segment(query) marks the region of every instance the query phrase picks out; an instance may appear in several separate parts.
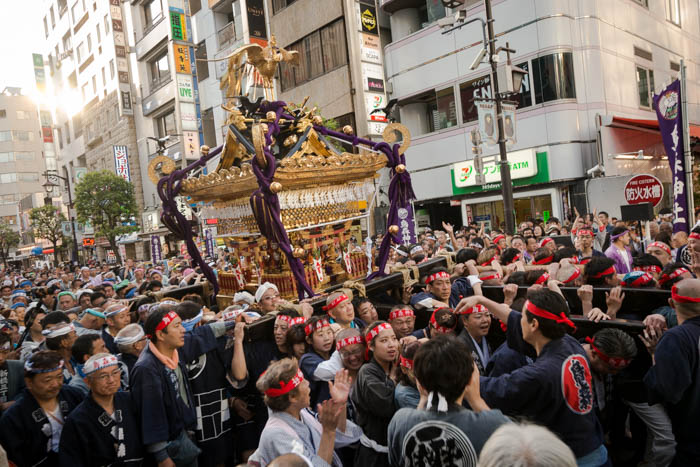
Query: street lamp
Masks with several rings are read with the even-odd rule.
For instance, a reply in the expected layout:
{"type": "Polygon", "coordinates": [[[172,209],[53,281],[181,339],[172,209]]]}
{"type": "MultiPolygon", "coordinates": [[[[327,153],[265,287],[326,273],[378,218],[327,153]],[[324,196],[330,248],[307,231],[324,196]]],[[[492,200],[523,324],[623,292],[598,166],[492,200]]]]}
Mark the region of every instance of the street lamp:
{"type": "MultiPolygon", "coordinates": [[[[484,0],[486,15],[485,23],[480,17],[465,21],[465,11],[460,9],[454,17],[458,24],[444,31],[443,35],[478,20],[482,23],[483,47],[479,54],[471,66],[472,70],[476,69],[487,54],[491,68],[491,80],[497,116],[498,140],[500,157],[499,164],[500,168],[502,197],[504,204],[505,230],[507,234],[513,234],[515,230],[513,189],[507,155],[502,104],[503,98],[500,93],[498,78],[498,52],[505,49],[508,53],[515,52],[508,48],[496,50],[496,40],[494,32],[491,0],[484,0]]],[[[518,92],[523,78],[527,72],[519,67],[513,67],[510,60],[504,70],[507,74],[507,91],[518,92]]],[[[443,6],[455,9],[465,4],[464,0],[442,0],[443,6]]]]}
{"type": "Polygon", "coordinates": [[[69,200],[69,214],[73,239],[72,260],[73,265],[77,264],[78,258],[78,249],[75,224],[74,217],[71,211],[73,203],[69,177],[63,177],[53,172],[43,172],[43,174],[47,181],[42,185],[45,189],[47,193],[52,193],[55,187],[60,187],[60,184],[56,181],[61,180],[66,182],[69,200]]]}

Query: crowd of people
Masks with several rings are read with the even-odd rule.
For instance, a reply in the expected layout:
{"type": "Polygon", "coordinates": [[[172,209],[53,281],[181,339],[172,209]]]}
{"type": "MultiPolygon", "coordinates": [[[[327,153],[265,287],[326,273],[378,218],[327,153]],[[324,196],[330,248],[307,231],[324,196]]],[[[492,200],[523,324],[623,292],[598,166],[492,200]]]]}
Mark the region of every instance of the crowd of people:
{"type": "MultiPolygon", "coordinates": [[[[514,236],[473,224],[457,229],[445,222],[440,230],[424,229],[415,245],[392,247],[386,273],[413,267],[447,255],[446,267],[420,268],[420,278],[364,297],[358,290],[342,289],[324,296],[321,312],[317,297],[291,304],[272,283],[234,294],[230,306],[220,309],[198,294],[187,294],[176,300],[166,295],[205,280],[182,257],[156,266],[127,260],[121,268],[102,265],[37,270],[8,268],[0,273],[0,445],[13,465],[112,465],[207,466],[231,465],[320,466],[423,466],[427,465],[508,466],[700,465],[700,435],[694,424],[700,415],[700,272],[700,227],[674,235],[668,218],[641,226],[612,219],[602,211],[563,222],[555,218],[522,222],[514,236]],[[671,291],[667,305],[641,312],[625,307],[625,296],[654,289],[671,291]],[[576,328],[570,308],[583,309],[582,318],[598,323],[596,332],[579,340],[572,336],[576,328]],[[621,318],[640,321],[645,329],[636,335],[604,322],[621,318]],[[270,321],[268,335],[251,339],[245,330],[270,321]],[[594,288],[606,288],[605,303],[593,303],[594,288]],[[576,287],[577,307],[562,294],[566,287],[576,287]],[[486,293],[487,285],[503,288],[502,301],[486,293]]],[[[230,268],[224,255],[211,265],[221,272],[230,268]]]]}

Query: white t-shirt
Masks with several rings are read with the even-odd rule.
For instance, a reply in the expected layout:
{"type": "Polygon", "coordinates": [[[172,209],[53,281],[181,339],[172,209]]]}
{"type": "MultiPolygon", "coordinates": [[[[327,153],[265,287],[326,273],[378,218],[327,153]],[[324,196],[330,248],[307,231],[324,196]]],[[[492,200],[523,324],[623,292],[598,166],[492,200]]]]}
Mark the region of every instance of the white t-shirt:
{"type": "Polygon", "coordinates": [[[64,420],[62,413],[59,406],[57,405],[56,409],[50,413],[47,412],[47,417],[51,426],[52,433],[51,442],[51,448],[53,452],[58,452],[59,448],[59,444],[64,420]]]}
{"type": "Polygon", "coordinates": [[[632,271],[632,265],[627,251],[626,248],[622,248],[624,249],[618,249],[619,252],[624,261],[627,265],[628,269],[628,271],[632,271]]]}

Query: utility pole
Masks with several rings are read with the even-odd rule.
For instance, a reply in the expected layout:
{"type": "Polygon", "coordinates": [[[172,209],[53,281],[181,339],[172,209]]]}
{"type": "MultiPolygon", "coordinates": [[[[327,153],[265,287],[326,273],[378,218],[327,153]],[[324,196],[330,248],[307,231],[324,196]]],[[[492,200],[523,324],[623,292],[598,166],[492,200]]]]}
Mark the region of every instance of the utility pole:
{"type": "Polygon", "coordinates": [[[501,187],[504,206],[505,233],[512,235],[515,230],[513,193],[510,169],[507,158],[507,154],[502,109],[502,105],[497,76],[497,54],[495,42],[496,42],[493,25],[494,22],[492,12],[491,0],[484,0],[487,20],[487,28],[489,51],[489,62],[491,66],[491,79],[496,105],[498,133],[498,141],[500,156],[499,164],[501,179],[501,187]]]}

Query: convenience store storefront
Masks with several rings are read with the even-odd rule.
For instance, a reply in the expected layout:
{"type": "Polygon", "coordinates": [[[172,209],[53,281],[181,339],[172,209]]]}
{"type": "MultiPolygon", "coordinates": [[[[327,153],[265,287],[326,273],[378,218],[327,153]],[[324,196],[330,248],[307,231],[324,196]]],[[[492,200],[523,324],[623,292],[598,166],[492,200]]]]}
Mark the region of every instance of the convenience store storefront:
{"type": "MultiPolygon", "coordinates": [[[[552,186],[549,174],[547,152],[533,149],[508,152],[508,159],[511,169],[511,177],[514,189],[514,202],[516,225],[530,218],[562,217],[562,211],[568,211],[568,187],[552,186]]],[[[457,163],[453,165],[451,172],[453,199],[458,197],[461,203],[462,221],[464,225],[474,221],[478,223],[483,221],[488,229],[495,228],[503,222],[504,205],[501,194],[500,171],[498,163],[499,155],[482,157],[481,167],[477,167],[474,160],[457,163]]]]}

